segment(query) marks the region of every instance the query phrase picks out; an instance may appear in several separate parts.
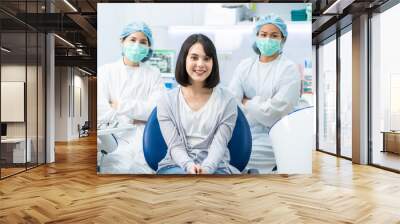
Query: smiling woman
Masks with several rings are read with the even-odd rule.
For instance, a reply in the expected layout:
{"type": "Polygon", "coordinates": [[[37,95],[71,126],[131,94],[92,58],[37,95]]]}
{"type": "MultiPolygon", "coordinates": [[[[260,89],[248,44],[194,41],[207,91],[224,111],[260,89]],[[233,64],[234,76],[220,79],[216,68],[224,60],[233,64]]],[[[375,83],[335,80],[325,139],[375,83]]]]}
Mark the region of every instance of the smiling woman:
{"type": "Polygon", "coordinates": [[[159,102],[157,107],[158,111],[157,115],[163,137],[167,143],[168,149],[167,155],[159,164],[158,174],[229,174],[240,173],[237,169],[229,164],[229,152],[227,144],[231,138],[237,116],[237,103],[231,94],[220,88],[216,87],[220,80],[219,75],[218,61],[215,46],[209,38],[202,34],[194,34],[185,39],[179,54],[176,70],[176,80],[182,86],[171,91],[159,102]]]}
{"type": "Polygon", "coordinates": [[[200,87],[214,88],[218,84],[220,80],[218,59],[217,58],[216,48],[210,39],[206,36],[202,34],[193,34],[186,39],[183,44],[180,51],[177,62],[176,71],[176,79],[179,84],[185,87],[192,84],[196,85],[201,84],[200,87]]]}
{"type": "Polygon", "coordinates": [[[197,83],[201,84],[208,78],[211,73],[211,70],[213,66],[213,62],[211,58],[208,56],[204,54],[204,50],[203,46],[199,43],[195,43],[189,50],[188,57],[187,55],[186,62],[186,70],[188,73],[190,82],[194,85],[197,83]]]}

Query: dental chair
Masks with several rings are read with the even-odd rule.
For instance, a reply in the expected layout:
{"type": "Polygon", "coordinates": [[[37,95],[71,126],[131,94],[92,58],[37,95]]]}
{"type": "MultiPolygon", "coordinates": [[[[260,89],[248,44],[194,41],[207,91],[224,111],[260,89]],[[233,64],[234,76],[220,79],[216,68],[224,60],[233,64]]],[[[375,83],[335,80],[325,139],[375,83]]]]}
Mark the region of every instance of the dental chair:
{"type": "MultiPolygon", "coordinates": [[[[112,153],[116,151],[119,145],[118,134],[134,130],[134,126],[133,125],[129,125],[119,126],[119,122],[115,122],[111,124],[107,123],[100,123],[99,121],[97,132],[97,155],[98,161],[97,168],[97,172],[101,172],[101,168],[103,163],[103,160],[105,156],[112,153]]],[[[124,139],[119,139],[122,140],[124,139]]]]}
{"type": "Polygon", "coordinates": [[[277,172],[281,174],[312,174],[312,152],[315,147],[314,126],[314,107],[305,107],[307,108],[298,109],[287,115],[273,125],[270,130],[269,134],[271,139],[277,165],[277,172]]]}
{"type": "MultiPolygon", "coordinates": [[[[235,167],[242,172],[246,166],[249,160],[251,152],[252,143],[252,139],[249,125],[242,111],[238,107],[238,115],[235,127],[233,131],[231,141],[227,144],[230,152],[230,164],[235,167]]],[[[167,152],[167,146],[163,138],[157,118],[157,112],[156,107],[152,112],[145,127],[143,138],[143,146],[144,156],[146,161],[151,168],[156,171],[158,168],[158,164],[165,156],[167,152]]]]}

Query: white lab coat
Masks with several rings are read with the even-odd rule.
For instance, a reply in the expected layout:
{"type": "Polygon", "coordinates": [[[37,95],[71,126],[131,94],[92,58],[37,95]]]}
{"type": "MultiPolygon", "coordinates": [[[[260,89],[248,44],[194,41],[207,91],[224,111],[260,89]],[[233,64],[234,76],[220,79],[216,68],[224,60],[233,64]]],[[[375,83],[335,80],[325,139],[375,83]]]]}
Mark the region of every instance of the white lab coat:
{"type": "MultiPolygon", "coordinates": [[[[98,122],[113,122],[118,121],[118,126],[122,126],[132,124],[134,120],[147,121],[151,112],[155,107],[158,99],[161,95],[163,91],[163,83],[158,69],[152,66],[142,63],[137,67],[126,66],[121,58],[116,62],[104,65],[99,70],[97,78],[98,87],[97,106],[97,110],[98,122]],[[110,101],[118,101],[119,105],[118,109],[111,108],[110,101]]],[[[135,129],[121,134],[117,134],[119,146],[116,151],[105,156],[102,163],[101,172],[104,173],[151,173],[152,171],[144,160],[142,144],[142,139],[144,128],[144,124],[136,124],[135,129]]]]}
{"type": "Polygon", "coordinates": [[[261,63],[257,57],[245,59],[238,66],[235,71],[234,76],[229,86],[229,88],[240,102],[244,96],[251,99],[247,102],[245,106],[241,104],[251,129],[252,139],[252,153],[246,169],[258,169],[260,173],[270,173],[276,165],[274,154],[268,133],[273,124],[281,118],[291,112],[298,102],[300,96],[301,80],[300,74],[297,66],[283,55],[279,55],[275,60],[268,63],[261,63]]]}

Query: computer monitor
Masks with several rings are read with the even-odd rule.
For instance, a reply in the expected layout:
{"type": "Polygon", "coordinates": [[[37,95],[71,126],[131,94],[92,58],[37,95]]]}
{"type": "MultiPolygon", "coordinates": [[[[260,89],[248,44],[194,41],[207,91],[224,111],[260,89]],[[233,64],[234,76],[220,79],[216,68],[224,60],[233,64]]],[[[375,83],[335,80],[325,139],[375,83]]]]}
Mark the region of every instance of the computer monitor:
{"type": "Polygon", "coordinates": [[[7,124],[5,123],[1,123],[1,135],[2,137],[5,136],[3,137],[7,136],[7,124]]]}

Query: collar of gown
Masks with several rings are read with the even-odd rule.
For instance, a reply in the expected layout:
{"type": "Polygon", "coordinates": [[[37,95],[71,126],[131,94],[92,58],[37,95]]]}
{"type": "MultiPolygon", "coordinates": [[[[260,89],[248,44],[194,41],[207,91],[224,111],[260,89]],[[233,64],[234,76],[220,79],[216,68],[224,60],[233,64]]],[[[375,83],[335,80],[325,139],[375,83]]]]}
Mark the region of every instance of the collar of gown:
{"type": "Polygon", "coordinates": [[[126,65],[123,60],[123,57],[121,57],[120,61],[119,59],[119,64],[124,68],[129,71],[133,71],[137,70],[143,66],[143,63],[141,62],[139,62],[139,66],[135,67],[126,65]]]}

